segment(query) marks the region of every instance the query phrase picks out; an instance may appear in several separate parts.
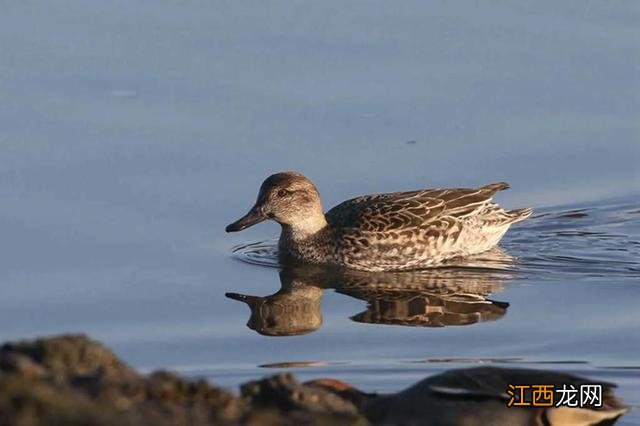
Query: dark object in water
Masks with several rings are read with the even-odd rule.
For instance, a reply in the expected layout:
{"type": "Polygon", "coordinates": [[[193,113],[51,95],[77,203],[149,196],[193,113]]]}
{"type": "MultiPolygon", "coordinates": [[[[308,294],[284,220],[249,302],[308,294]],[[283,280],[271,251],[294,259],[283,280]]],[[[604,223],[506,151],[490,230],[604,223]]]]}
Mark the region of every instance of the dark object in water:
{"type": "MultiPolygon", "coordinates": [[[[452,370],[427,378],[408,388],[395,394],[385,395],[366,394],[344,383],[330,380],[321,380],[307,383],[329,389],[360,406],[367,417],[373,424],[396,425],[489,425],[520,426],[530,425],[549,426],[578,425],[611,425],[629,410],[614,394],[615,383],[595,382],[574,375],[545,370],[512,368],[478,367],[465,369],[452,370]],[[508,384],[551,385],[557,389],[571,385],[578,389],[583,385],[602,385],[602,406],[597,408],[573,408],[565,406],[528,406],[524,407],[508,406],[508,384]]],[[[531,402],[531,389],[525,399],[531,402]]]]}

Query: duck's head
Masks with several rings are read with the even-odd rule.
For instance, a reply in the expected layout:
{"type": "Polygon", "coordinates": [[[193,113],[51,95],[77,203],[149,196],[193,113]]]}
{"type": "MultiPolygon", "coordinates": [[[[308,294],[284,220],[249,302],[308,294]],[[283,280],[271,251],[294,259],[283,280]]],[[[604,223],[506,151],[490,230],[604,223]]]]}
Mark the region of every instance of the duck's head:
{"type": "Polygon", "coordinates": [[[268,219],[274,220],[282,225],[310,232],[314,232],[326,224],[318,191],[314,184],[302,174],[295,172],[281,172],[268,177],[262,184],[255,204],[246,215],[226,227],[226,232],[236,232],[268,219]]]}

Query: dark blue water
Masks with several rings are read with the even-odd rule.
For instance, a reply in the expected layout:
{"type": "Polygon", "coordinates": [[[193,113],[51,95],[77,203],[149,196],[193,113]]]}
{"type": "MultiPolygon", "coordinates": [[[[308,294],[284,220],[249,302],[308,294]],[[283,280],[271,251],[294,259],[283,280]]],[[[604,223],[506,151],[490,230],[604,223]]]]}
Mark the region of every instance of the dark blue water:
{"type": "MultiPolygon", "coordinates": [[[[174,368],[228,386],[279,370],[259,366],[292,362],[314,362],[310,367],[293,369],[304,377],[332,375],[371,390],[394,391],[430,373],[469,363],[494,362],[561,369],[615,381],[627,403],[640,406],[639,222],[640,154],[638,62],[640,5],[636,2],[546,1],[523,5],[391,3],[235,3],[180,4],[167,2],[71,1],[64,4],[16,2],[3,4],[0,24],[0,340],[82,331],[104,341],[136,368],[174,368]],[[276,238],[278,226],[266,223],[236,235],[225,235],[223,227],[250,208],[262,179],[280,170],[301,170],[318,185],[327,209],[345,199],[361,194],[446,186],[472,186],[507,180],[513,188],[497,198],[506,208],[535,207],[537,216],[513,228],[503,241],[504,260],[435,276],[402,277],[403,289],[395,278],[378,279],[382,294],[362,286],[363,277],[310,277],[321,289],[318,307],[298,324],[312,330],[298,336],[268,337],[247,327],[249,308],[224,296],[228,292],[267,297],[283,289],[278,269],[240,262],[233,247],[276,238]]],[[[640,424],[637,410],[624,418],[627,424],[640,424]]],[[[306,300],[315,307],[316,293],[306,300]]]]}

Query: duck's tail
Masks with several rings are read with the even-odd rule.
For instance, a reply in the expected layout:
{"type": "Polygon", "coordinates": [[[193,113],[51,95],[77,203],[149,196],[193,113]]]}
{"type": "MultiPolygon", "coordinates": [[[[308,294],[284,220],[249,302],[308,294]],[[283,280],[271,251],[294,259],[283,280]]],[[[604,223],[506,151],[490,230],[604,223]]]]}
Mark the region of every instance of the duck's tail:
{"type": "Polygon", "coordinates": [[[531,216],[533,212],[533,208],[521,208],[523,209],[518,209],[507,211],[507,215],[511,218],[510,223],[516,223],[524,220],[531,216]]]}
{"type": "Polygon", "coordinates": [[[492,194],[499,191],[508,189],[510,187],[508,183],[504,182],[498,182],[482,186],[481,189],[491,193],[492,194]]]}
{"type": "MultiPolygon", "coordinates": [[[[494,206],[500,210],[500,214],[498,216],[502,216],[501,223],[508,224],[516,223],[524,220],[531,216],[534,211],[530,208],[525,208],[506,211],[503,210],[494,205],[494,206]]],[[[496,192],[508,189],[510,187],[508,183],[504,182],[496,182],[481,187],[480,190],[483,191],[490,199],[496,192]]]]}

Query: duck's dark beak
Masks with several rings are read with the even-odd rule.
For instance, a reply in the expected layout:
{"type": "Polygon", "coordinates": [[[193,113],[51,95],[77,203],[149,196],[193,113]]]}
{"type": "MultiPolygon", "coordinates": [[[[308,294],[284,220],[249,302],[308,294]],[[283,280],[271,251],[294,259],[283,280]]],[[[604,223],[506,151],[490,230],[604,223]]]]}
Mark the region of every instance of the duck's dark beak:
{"type": "Polygon", "coordinates": [[[225,228],[226,232],[237,232],[263,221],[268,218],[264,213],[260,207],[256,205],[244,216],[238,220],[230,224],[225,228]]]}
{"type": "Polygon", "coordinates": [[[264,298],[262,297],[247,295],[236,293],[229,292],[225,293],[225,297],[234,300],[240,301],[247,304],[251,308],[256,307],[263,303],[264,298]]]}

